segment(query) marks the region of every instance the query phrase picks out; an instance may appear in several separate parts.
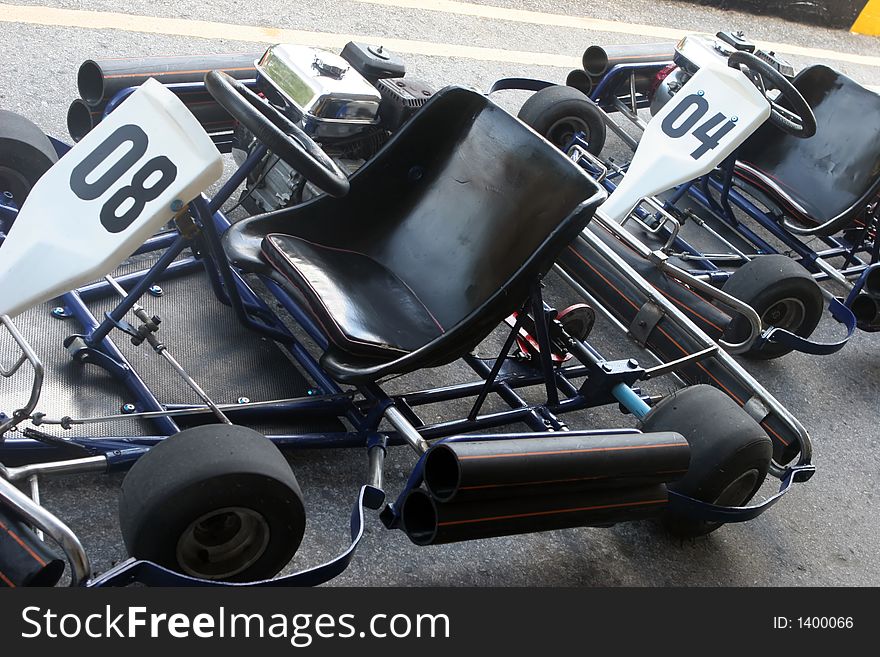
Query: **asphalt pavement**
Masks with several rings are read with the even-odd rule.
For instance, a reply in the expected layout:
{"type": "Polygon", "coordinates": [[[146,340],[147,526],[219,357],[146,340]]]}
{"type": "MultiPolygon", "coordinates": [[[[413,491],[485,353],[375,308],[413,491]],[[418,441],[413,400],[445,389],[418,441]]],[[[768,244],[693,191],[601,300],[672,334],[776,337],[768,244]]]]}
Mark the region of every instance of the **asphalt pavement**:
{"type": "MultiPolygon", "coordinates": [[[[525,76],[562,82],[568,69],[558,59],[578,59],[587,45],[673,40],[678,31],[714,32],[720,29],[743,29],[749,37],[784,46],[778,49],[799,68],[815,62],[828,63],[866,85],[880,86],[880,39],[666,0],[576,2],[572,0],[485,0],[472,4],[423,0],[313,1],[305,4],[267,0],[249,5],[231,0],[134,0],[121,7],[111,0],[18,0],[14,6],[0,4],[0,106],[26,115],[50,134],[64,138],[67,106],[76,95],[76,70],[83,59],[167,54],[198,54],[260,50],[277,33],[270,29],[298,30],[321,42],[335,43],[350,36],[400,40],[409,72],[437,87],[455,83],[486,90],[499,77],[525,76]],[[122,21],[99,14],[67,14],[79,27],[65,25],[63,13],[19,14],[15,7],[117,12],[177,21],[122,21]],[[265,27],[250,41],[242,40],[236,26],[265,27]],[[562,21],[552,18],[561,15],[596,20],[562,21]]],[[[579,529],[426,548],[415,547],[401,532],[389,532],[371,515],[365,539],[351,567],[332,583],[346,585],[574,585],[578,586],[791,585],[880,585],[880,521],[878,517],[880,336],[861,333],[840,353],[823,359],[795,353],[773,362],[745,363],[748,369],[802,421],[814,439],[817,475],[769,512],[749,523],[726,527],[702,540],[679,542],[648,521],[605,529],[579,529]]],[[[366,467],[361,452],[332,450],[300,452],[292,459],[304,489],[309,515],[306,541],[291,567],[318,564],[345,545],[349,508],[366,467]]],[[[116,526],[116,497],[121,477],[97,475],[50,480],[43,486],[43,501],[80,533],[99,571],[126,556],[116,526]]],[[[405,450],[395,450],[389,460],[388,485],[393,495],[402,485],[413,459],[405,450]]],[[[626,353],[627,346],[605,326],[596,335],[598,345],[616,354],[626,353]]],[[[450,373],[431,370],[420,375],[423,387],[448,381],[450,373]]],[[[550,278],[552,296],[564,300],[572,296],[557,279],[550,278]]],[[[521,94],[507,93],[499,101],[514,112],[523,99],[521,94]]],[[[585,417],[597,425],[620,420],[602,411],[585,417]]],[[[0,406],[11,406],[3,393],[0,406]]]]}

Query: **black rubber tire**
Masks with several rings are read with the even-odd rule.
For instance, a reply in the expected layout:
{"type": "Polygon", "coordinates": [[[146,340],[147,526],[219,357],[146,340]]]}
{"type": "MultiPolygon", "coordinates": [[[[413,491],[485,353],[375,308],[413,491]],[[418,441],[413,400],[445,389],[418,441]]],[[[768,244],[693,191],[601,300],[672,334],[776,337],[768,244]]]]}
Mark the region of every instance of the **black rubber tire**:
{"type": "Polygon", "coordinates": [[[40,177],[59,159],[51,142],[41,129],[24,117],[7,110],[0,110],[0,193],[7,191],[12,192],[14,202],[20,207],[40,177]]]}
{"type": "Polygon", "coordinates": [[[604,146],[606,135],[606,128],[600,108],[580,91],[570,86],[555,85],[541,90],[532,95],[523,105],[517,117],[560,149],[565,148],[575,132],[582,131],[587,135],[588,151],[594,155],[598,155],[604,146]]]}
{"type": "MultiPolygon", "coordinates": [[[[742,506],[749,502],[761,486],[767,474],[772,455],[772,443],[760,425],[729,397],[719,390],[709,385],[695,385],[681,389],[658,403],[641,422],[641,429],[646,432],[673,431],[683,434],[690,446],[690,462],[688,470],[683,478],[668,485],[669,489],[702,501],[728,506],[742,506]]],[[[719,528],[722,523],[711,522],[683,515],[667,510],[661,519],[666,528],[675,536],[687,538],[705,535],[719,528]]]]}
{"type": "Polygon", "coordinates": [[[270,578],[279,572],[291,559],[301,543],[306,521],[302,493],[290,466],[275,445],[262,435],[246,427],[225,425],[204,425],[185,430],[161,442],[136,462],[123,481],[119,507],[120,526],[130,556],[151,561],[185,574],[226,581],[252,581],[270,578]],[[218,527],[196,522],[212,512],[225,521],[240,523],[233,536],[231,557],[213,563],[203,558],[208,550],[191,550],[193,537],[201,531],[211,539],[208,532],[218,527]],[[244,540],[247,547],[239,549],[245,556],[235,553],[234,547],[244,540]],[[245,522],[257,528],[249,536],[243,528],[245,522]]]}
{"type": "MultiPolygon", "coordinates": [[[[824,310],[824,300],[821,289],[807,270],[789,257],[778,254],[758,256],[735,271],[722,286],[723,291],[752,306],[761,318],[764,329],[774,326],[786,329],[801,337],[808,338],[818,326],[824,310]]],[[[781,344],[768,343],[760,347],[753,347],[741,355],[746,357],[761,360],[775,359],[793,350],[781,344]]],[[[743,316],[737,314],[725,332],[725,340],[740,341],[748,334],[749,324],[743,316]]]]}

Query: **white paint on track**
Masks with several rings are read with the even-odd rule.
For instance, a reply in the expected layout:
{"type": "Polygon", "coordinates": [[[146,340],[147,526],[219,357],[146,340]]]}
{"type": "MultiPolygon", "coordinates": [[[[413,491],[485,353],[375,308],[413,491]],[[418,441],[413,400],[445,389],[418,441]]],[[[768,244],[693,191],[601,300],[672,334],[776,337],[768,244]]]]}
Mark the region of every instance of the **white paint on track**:
{"type": "Polygon", "coordinates": [[[187,37],[273,44],[281,42],[288,42],[316,47],[340,49],[349,41],[380,43],[392,50],[402,53],[566,68],[580,67],[580,58],[546,53],[500,49],[395,38],[364,34],[345,34],[232,24],[219,22],[145,16],[113,12],[76,10],[38,6],[25,6],[0,3],[0,22],[91,29],[107,29],[187,37]]]}
{"type": "MultiPolygon", "coordinates": [[[[564,68],[581,68],[580,57],[529,51],[513,50],[385,37],[377,35],[321,32],[196,20],[137,15],[115,12],[80,10],[40,6],[28,6],[0,3],[0,22],[89,29],[105,29],[196,38],[263,43],[291,42],[315,47],[339,49],[351,40],[378,43],[401,53],[564,68]]],[[[640,36],[650,39],[677,39],[692,32],[671,28],[639,24],[459,2],[455,0],[355,0],[362,3],[390,7],[439,12],[482,18],[640,36]]],[[[758,42],[762,48],[815,60],[820,59],[880,67],[880,57],[863,55],[771,42],[758,42]]],[[[880,87],[869,87],[878,92],[880,87]]]]}
{"type": "MultiPolygon", "coordinates": [[[[525,10],[462,2],[455,0],[354,0],[362,3],[389,7],[413,9],[540,25],[556,26],[593,31],[641,36],[648,38],[677,40],[695,31],[643,24],[525,10]]],[[[880,67],[880,57],[856,54],[768,41],[756,41],[757,46],[765,50],[813,59],[821,59],[880,67]]]]}

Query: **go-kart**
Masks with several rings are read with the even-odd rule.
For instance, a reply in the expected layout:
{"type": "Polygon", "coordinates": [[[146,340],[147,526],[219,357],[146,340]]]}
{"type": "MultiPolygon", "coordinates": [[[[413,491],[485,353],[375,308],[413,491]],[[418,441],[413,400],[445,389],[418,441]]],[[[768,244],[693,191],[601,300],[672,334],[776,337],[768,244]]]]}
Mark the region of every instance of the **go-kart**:
{"type": "MultiPolygon", "coordinates": [[[[0,321],[22,353],[2,376],[33,368],[28,400],[0,423],[0,579],[7,585],[54,584],[65,567],[50,545],[65,552],[72,585],[304,585],[325,582],[345,570],[363,536],[365,509],[379,509],[385,527],[402,529],[417,546],[657,517],[677,536],[698,536],[759,515],[812,473],[810,440],[802,425],[679,309],[609,250],[601,250],[618,277],[659,310],[653,325],[694,351],[647,368],[634,359],[608,360],[587,341],[594,310],[583,306],[562,314],[545,304],[541,281],[563,250],[583,232],[607,194],[581,167],[481,93],[453,86],[436,93],[350,178],[309,134],[308,113],[289,95],[276,105],[220,70],[206,75],[203,87],[259,144],[209,199],[204,191],[222,175],[218,148],[174,90],[148,79],[68,150],[56,143],[59,159],[38,177],[14,170],[27,199],[10,191],[0,260],[0,321]],[[163,278],[180,272],[198,263],[215,294],[220,321],[235,319],[290,357],[292,375],[310,380],[309,393],[292,398],[220,403],[185,369],[163,337],[165,324],[141,304],[163,278]],[[353,447],[366,451],[367,471],[353,506],[349,547],[323,565],[276,577],[298,550],[306,524],[304,495],[280,448],[353,447]],[[81,325],[63,343],[76,366],[95,365],[109,373],[136,400],[118,414],[60,417],[40,409],[44,364],[12,317],[61,294],[52,313],[81,325]],[[127,469],[119,503],[120,530],[131,558],[96,575],[76,534],[38,502],[40,476],[127,469]],[[220,209],[270,153],[324,192],[304,202],[232,222],[220,209]],[[147,385],[113,337],[153,350],[201,403],[168,403],[147,385]],[[466,382],[391,394],[382,386],[391,379],[457,362],[476,376],[466,382]],[[706,367],[736,385],[742,399],[706,384],[649,393],[644,384],[688,367],[706,367]],[[637,429],[570,428],[566,414],[611,404],[638,420],[637,429]],[[416,453],[408,482],[389,503],[384,488],[385,451],[398,444],[416,453]],[[88,435],[89,426],[148,421],[151,434],[88,435]],[[465,401],[466,416],[427,422],[419,407],[465,401]],[[117,265],[152,251],[158,256],[148,270],[117,274],[117,265]],[[85,301],[110,291],[122,298],[99,319],[85,301]],[[780,480],[779,491],[747,507],[768,474],[780,480]],[[498,357],[479,358],[473,349],[490,343],[498,357]],[[304,421],[321,422],[320,430],[297,431],[304,421]],[[255,431],[263,422],[282,429],[277,434],[255,431]],[[299,120],[290,119],[288,102],[302,110],[299,120]],[[30,496],[15,483],[29,482],[30,496]]],[[[286,78],[306,83],[353,73],[328,53],[311,53],[326,65],[303,71],[281,64],[286,78]]],[[[19,116],[16,149],[49,156],[53,143],[19,116]]],[[[741,72],[730,71],[735,85],[750,85],[741,72]]]]}
{"type": "MultiPolygon", "coordinates": [[[[640,142],[634,135],[648,127],[639,110],[651,108],[652,123],[660,121],[665,134],[691,148],[690,158],[710,157],[738,123],[743,99],[726,97],[722,103],[701,95],[680,96],[681,89],[701,70],[720,72],[731,66],[742,68],[769,97],[772,109],[769,120],[716,162],[717,168],[700,177],[680,180],[644,201],[629,193],[617,195],[621,203],[603,212],[628,229],[623,247],[619,235],[612,242],[631,263],[663,280],[646,259],[650,251],[753,307],[762,320],[763,334],[742,352],[751,358],[774,358],[795,350],[822,355],[840,350],[857,327],[869,331],[878,330],[878,245],[875,239],[880,181],[877,150],[870,139],[872,118],[880,115],[880,96],[826,66],[811,66],[796,75],[788,63],[746,41],[741,33],[718,33],[716,38],[688,36],[675,46],[635,46],[628,57],[626,48],[612,49],[600,76],[585,83],[586,73],[569,75],[570,86],[550,86],[538,81],[502,81],[497,87],[540,89],[523,107],[519,116],[563,149],[575,149],[583,166],[602,175],[607,189],[640,187],[634,179],[655,163],[647,158],[647,144],[630,163],[597,161],[609,127],[632,148],[640,142]],[[826,303],[832,317],[842,325],[846,336],[827,343],[809,339],[822,318],[826,303]],[[844,298],[838,298],[815,283],[827,279],[844,287],[844,298]],[[612,116],[623,116],[631,129],[626,131],[612,116]]],[[[735,340],[748,334],[746,317],[709,294],[714,309],[697,299],[693,311],[708,320],[701,323],[713,336],[735,340]]],[[[584,53],[584,66],[597,72],[598,46],[584,53]]],[[[609,297],[605,301],[620,308],[618,315],[632,319],[626,303],[609,297]]],[[[591,275],[579,281],[589,289],[602,287],[602,281],[591,275]]]]}

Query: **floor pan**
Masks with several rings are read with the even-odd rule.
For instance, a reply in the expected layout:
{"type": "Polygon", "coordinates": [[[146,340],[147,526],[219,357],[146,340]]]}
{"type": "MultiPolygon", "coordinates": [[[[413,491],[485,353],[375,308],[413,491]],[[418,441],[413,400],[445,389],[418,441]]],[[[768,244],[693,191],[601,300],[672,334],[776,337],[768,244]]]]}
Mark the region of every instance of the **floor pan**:
{"type": "MultiPolygon", "coordinates": [[[[184,276],[161,282],[162,296],[145,295],[141,302],[149,314],[161,316],[160,336],[170,352],[216,403],[235,403],[243,397],[256,401],[305,396],[314,386],[275,343],[259,336],[239,324],[232,310],[217,301],[203,272],[198,270],[184,276]]],[[[82,331],[75,318],[57,319],[51,312],[58,302],[50,302],[30,310],[16,318],[16,325],[43,360],[46,370],[45,382],[38,410],[53,418],[68,416],[79,418],[119,413],[124,404],[135,401],[123,386],[96,365],[81,365],[73,362],[62,344],[67,336],[82,331]]],[[[133,346],[126,335],[115,329],[110,336],[162,404],[201,403],[196,395],[167,363],[147,345],[133,346]]],[[[9,413],[23,404],[30,386],[31,370],[26,365],[14,377],[0,380],[0,410],[9,413]]],[[[89,425],[75,429],[78,435],[103,436],[155,434],[155,430],[145,421],[124,421],[89,425]]],[[[262,431],[291,433],[342,430],[340,421],[309,418],[272,426],[264,425],[255,428],[262,431]]],[[[18,355],[14,343],[5,331],[0,343],[0,361],[7,365],[18,355]]],[[[108,297],[88,304],[99,321],[118,301],[118,297],[108,297]]],[[[139,257],[127,262],[117,271],[117,275],[151,264],[148,258],[139,257]]],[[[44,425],[41,430],[61,436],[65,430],[44,425]]]]}

